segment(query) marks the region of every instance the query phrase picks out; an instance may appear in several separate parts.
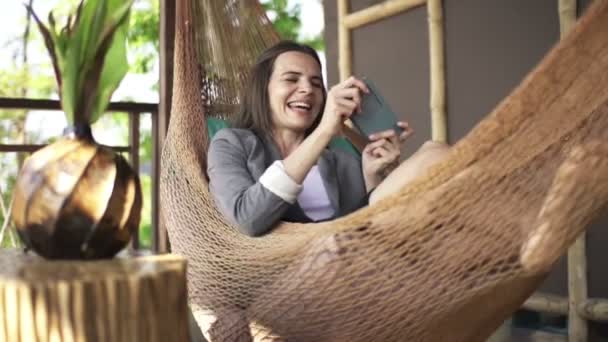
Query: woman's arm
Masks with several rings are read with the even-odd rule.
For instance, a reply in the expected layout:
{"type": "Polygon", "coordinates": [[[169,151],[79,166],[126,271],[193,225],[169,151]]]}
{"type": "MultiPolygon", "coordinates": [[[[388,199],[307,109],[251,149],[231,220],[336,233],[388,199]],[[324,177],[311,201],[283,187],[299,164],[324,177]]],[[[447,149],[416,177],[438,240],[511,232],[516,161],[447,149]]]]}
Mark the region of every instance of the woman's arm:
{"type": "MultiPolygon", "coordinates": [[[[270,231],[275,224],[279,221],[291,204],[287,201],[271,191],[258,180],[254,179],[249,170],[247,163],[249,157],[245,148],[238,135],[228,129],[224,129],[216,134],[210,145],[208,153],[208,173],[210,180],[210,190],[223,213],[236,224],[241,232],[249,236],[260,236],[270,231]]],[[[295,188],[289,189],[290,184],[286,184],[287,191],[296,190],[299,185],[295,184],[295,188]]]]}
{"type": "Polygon", "coordinates": [[[340,132],[344,121],[360,108],[361,98],[361,94],[370,92],[365,83],[354,77],[351,77],[346,80],[338,84],[331,88],[327,95],[326,103],[321,121],[315,130],[306,138],[302,142],[298,147],[283,160],[283,164],[286,172],[296,183],[301,184],[312,167],[316,164],[319,157],[332,138],[340,132]]]}

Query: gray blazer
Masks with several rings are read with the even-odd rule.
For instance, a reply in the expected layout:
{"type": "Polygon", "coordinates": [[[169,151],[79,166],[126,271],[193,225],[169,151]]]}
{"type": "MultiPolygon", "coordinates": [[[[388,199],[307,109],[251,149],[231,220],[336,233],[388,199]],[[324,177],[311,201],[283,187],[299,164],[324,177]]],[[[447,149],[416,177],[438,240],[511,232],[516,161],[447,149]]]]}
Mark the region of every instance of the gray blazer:
{"type": "MultiPolygon", "coordinates": [[[[268,167],[276,160],[282,159],[276,144],[269,137],[260,137],[250,130],[245,129],[225,128],[216,133],[210,144],[208,154],[208,170],[210,190],[222,212],[235,223],[243,233],[252,236],[260,236],[270,231],[279,220],[295,222],[312,222],[297,203],[290,204],[265,188],[258,180],[268,167]]],[[[331,204],[337,217],[345,215],[367,204],[367,197],[360,158],[338,148],[327,147],[323,152],[317,164],[331,204]]]]}

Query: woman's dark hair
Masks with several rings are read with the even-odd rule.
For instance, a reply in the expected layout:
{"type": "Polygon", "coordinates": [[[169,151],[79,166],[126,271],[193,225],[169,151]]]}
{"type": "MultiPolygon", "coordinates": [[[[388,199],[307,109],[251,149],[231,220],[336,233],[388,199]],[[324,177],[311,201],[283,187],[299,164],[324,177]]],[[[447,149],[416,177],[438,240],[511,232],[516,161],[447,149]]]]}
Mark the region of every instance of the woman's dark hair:
{"type": "MultiPolygon", "coordinates": [[[[316,62],[321,66],[320,60],[315,50],[309,46],[289,41],[282,41],[262,52],[253,66],[250,72],[239,110],[233,121],[233,127],[250,129],[259,135],[265,135],[270,133],[272,129],[271,111],[268,90],[268,86],[274,68],[274,64],[278,56],[286,52],[294,51],[303,53],[313,57],[316,62]]],[[[318,126],[325,105],[326,95],[326,89],[322,87],[323,98],[321,107],[321,111],[310,128],[306,131],[306,136],[318,126]]]]}

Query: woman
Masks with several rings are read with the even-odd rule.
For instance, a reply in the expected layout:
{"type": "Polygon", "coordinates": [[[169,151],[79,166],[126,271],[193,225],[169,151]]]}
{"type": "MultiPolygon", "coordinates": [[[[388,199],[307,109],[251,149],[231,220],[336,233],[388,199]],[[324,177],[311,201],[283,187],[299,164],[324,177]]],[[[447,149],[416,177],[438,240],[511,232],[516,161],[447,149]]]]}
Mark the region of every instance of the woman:
{"type": "Polygon", "coordinates": [[[292,42],[281,42],[262,53],[252,70],[241,108],[232,128],[219,131],[211,142],[208,154],[208,173],[210,180],[210,189],[224,214],[236,223],[242,232],[251,236],[259,236],[268,232],[281,220],[296,222],[311,222],[332,219],[349,213],[392,192],[403,184],[402,178],[409,180],[424,169],[420,166],[438,159],[445,149],[436,146],[423,148],[436,156],[429,158],[429,153],[416,153],[428,155],[415,166],[406,162],[397,169],[399,176],[389,176],[398,184],[381,185],[388,168],[400,159],[400,146],[413,132],[404,121],[397,124],[404,129],[399,137],[393,130],[377,133],[369,137],[370,141],[363,151],[360,159],[350,153],[328,147],[330,140],[339,134],[344,120],[359,112],[362,95],[370,91],[362,81],[352,77],[332,87],[327,94],[324,88],[319,57],[312,48],[292,42]]]}

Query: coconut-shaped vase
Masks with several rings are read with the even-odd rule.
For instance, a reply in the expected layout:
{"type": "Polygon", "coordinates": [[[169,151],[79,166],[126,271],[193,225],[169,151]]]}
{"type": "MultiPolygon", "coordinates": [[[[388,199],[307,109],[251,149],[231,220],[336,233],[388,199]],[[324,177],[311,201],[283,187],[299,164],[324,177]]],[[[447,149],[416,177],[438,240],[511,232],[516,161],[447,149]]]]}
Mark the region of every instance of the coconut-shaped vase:
{"type": "Polygon", "coordinates": [[[19,174],[15,187],[12,216],[18,232],[25,245],[44,257],[56,259],[91,259],[112,257],[127,245],[139,225],[142,202],[142,196],[138,175],[121,155],[95,142],[88,125],[71,128],[64,137],[34,153],[25,162],[19,174]]]}
{"type": "Polygon", "coordinates": [[[142,200],[140,185],[137,174],[120,155],[94,141],[90,127],[106,110],[111,96],[127,72],[126,42],[129,12],[133,0],[87,0],[81,2],[71,15],[67,16],[67,22],[63,28],[57,28],[53,13],[49,13],[49,25],[45,26],[32,9],[28,7],[39,28],[52,61],[58,85],[61,105],[70,126],[63,138],[31,155],[22,166],[14,191],[12,216],[20,237],[26,246],[47,258],[78,259],[91,259],[112,257],[129,243],[131,237],[139,226],[142,200]]]}

